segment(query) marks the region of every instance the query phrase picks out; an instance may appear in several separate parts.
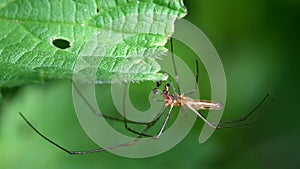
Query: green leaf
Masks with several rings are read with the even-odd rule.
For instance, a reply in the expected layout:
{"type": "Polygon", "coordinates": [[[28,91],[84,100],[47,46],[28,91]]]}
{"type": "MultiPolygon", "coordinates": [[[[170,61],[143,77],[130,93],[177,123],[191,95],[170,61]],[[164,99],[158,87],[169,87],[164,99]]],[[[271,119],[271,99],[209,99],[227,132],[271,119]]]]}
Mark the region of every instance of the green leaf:
{"type": "Polygon", "coordinates": [[[75,0],[66,0],[62,1],[52,0],[1,0],[0,6],[0,86],[14,86],[42,82],[49,79],[70,79],[74,76],[91,79],[99,83],[123,80],[137,81],[152,80],[161,80],[166,77],[157,71],[161,70],[155,59],[163,55],[167,50],[163,47],[167,39],[173,31],[173,24],[176,19],[182,17],[186,14],[186,10],[181,0],[97,0],[93,1],[75,0]]]}

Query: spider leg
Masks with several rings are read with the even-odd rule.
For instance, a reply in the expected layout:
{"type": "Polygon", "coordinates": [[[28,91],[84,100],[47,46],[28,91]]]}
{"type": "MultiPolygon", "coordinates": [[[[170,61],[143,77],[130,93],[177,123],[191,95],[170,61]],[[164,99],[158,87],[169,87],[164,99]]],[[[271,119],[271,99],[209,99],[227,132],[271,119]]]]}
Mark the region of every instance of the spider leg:
{"type": "MultiPolygon", "coordinates": [[[[142,136],[143,135],[138,135],[135,139],[129,142],[116,145],[110,147],[100,148],[93,149],[89,150],[81,151],[72,151],[65,148],[57,143],[53,141],[49,138],[43,134],[28,121],[24,115],[20,112],[19,114],[23,119],[36,133],[47,141],[52,144],[59,149],[71,155],[84,154],[88,154],[100,152],[109,150],[122,147],[131,146],[132,146],[138,142],[142,136]]],[[[148,130],[150,127],[151,126],[146,126],[142,133],[143,134],[145,134],[148,130]]]]}
{"type": "Polygon", "coordinates": [[[258,112],[259,107],[260,107],[265,103],[269,96],[269,94],[267,94],[252,110],[243,117],[235,120],[231,120],[218,123],[224,126],[217,126],[220,128],[228,128],[241,127],[250,125],[254,123],[257,119],[260,114],[268,110],[272,104],[276,99],[278,94],[275,95],[265,108],[259,111],[258,112]],[[255,113],[256,112],[259,114],[251,120],[245,123],[241,123],[246,121],[249,117],[255,113]]]}
{"type": "MultiPolygon", "coordinates": [[[[230,121],[222,122],[221,122],[217,125],[216,123],[208,121],[202,114],[201,112],[196,110],[191,106],[188,104],[187,103],[187,107],[195,113],[207,124],[211,127],[216,129],[227,128],[232,128],[248,126],[252,124],[256,121],[257,117],[250,121],[245,121],[255,112],[257,112],[258,108],[266,101],[269,96],[268,93],[261,101],[253,110],[248,113],[243,117],[239,119],[230,121]],[[219,125],[221,124],[226,124],[224,125],[219,125]],[[241,123],[241,122],[245,122],[246,123],[241,123]]],[[[270,107],[271,103],[273,103],[276,97],[272,99],[270,104],[264,109],[263,108],[263,112],[268,108],[270,107]]]]}
{"type": "Polygon", "coordinates": [[[197,91],[199,76],[199,69],[198,60],[195,60],[196,66],[196,72],[195,81],[194,88],[191,90],[184,93],[184,95],[189,95],[195,93],[197,91]]]}
{"type": "Polygon", "coordinates": [[[156,139],[158,139],[161,135],[166,126],[168,121],[173,108],[173,105],[171,105],[167,115],[163,124],[159,132],[156,136],[153,137],[156,139]]]}

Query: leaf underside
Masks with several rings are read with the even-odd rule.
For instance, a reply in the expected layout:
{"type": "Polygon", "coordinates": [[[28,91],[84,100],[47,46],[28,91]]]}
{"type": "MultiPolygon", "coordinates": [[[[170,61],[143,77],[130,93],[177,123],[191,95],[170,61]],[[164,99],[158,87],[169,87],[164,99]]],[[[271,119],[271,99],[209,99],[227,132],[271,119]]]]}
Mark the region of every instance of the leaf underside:
{"type": "Polygon", "coordinates": [[[72,0],[59,1],[53,0],[1,0],[0,6],[0,86],[10,87],[33,83],[39,83],[51,79],[71,79],[75,76],[81,78],[85,77],[99,83],[104,82],[122,81],[128,80],[138,82],[148,80],[156,81],[165,79],[164,74],[158,73],[160,67],[155,60],[165,54],[166,50],[163,46],[173,31],[174,20],[182,17],[187,13],[185,8],[180,0],[94,0],[96,1],[72,0]]]}

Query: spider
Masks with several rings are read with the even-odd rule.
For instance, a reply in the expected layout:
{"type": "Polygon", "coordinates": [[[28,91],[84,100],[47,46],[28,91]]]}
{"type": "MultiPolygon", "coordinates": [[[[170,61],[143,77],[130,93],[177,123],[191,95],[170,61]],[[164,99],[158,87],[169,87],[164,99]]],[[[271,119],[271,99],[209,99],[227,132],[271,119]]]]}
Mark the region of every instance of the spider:
{"type": "MultiPolygon", "coordinates": [[[[218,124],[208,121],[205,117],[201,112],[201,110],[218,110],[223,109],[223,105],[219,102],[207,100],[199,100],[193,99],[187,96],[187,95],[191,94],[196,91],[197,86],[199,77],[199,73],[198,60],[195,61],[196,65],[196,69],[195,84],[193,89],[185,93],[181,93],[179,83],[179,79],[174,58],[173,49],[173,45],[172,38],[170,38],[171,50],[171,54],[173,66],[175,74],[175,80],[178,88],[176,93],[171,93],[169,88],[175,86],[171,83],[166,83],[163,88],[162,93],[158,90],[162,85],[161,81],[157,82],[156,86],[153,90],[153,94],[160,95],[163,97],[164,104],[162,108],[150,122],[139,122],[128,120],[126,117],[126,112],[127,111],[123,110],[123,118],[118,118],[98,113],[91,105],[83,96],[80,92],[74,82],[73,85],[83,100],[94,113],[106,119],[115,121],[124,122],[125,129],[137,135],[136,138],[129,142],[108,147],[101,148],[101,147],[94,149],[82,151],[71,151],[67,149],[50,139],[42,133],[34,126],[30,123],[22,113],[19,114],[31,128],[39,135],[47,141],[65,152],[72,155],[79,154],[86,154],[100,152],[121,147],[132,146],[138,142],[142,137],[151,137],[155,139],[159,139],[165,129],[168,122],[171,114],[174,107],[186,107],[196,114],[199,117],[207,124],[211,127],[216,129],[227,128],[232,128],[239,127],[248,126],[254,123],[257,118],[247,121],[248,117],[254,114],[262,104],[266,101],[269,96],[269,94],[266,95],[251,111],[241,118],[236,120],[221,122],[218,124]],[[146,132],[156,123],[162,116],[166,111],[169,106],[169,109],[161,127],[156,135],[151,135],[146,132]],[[130,127],[129,124],[136,124],[145,126],[142,131],[138,131],[130,127]]],[[[126,91],[123,98],[125,99],[126,91]]]]}

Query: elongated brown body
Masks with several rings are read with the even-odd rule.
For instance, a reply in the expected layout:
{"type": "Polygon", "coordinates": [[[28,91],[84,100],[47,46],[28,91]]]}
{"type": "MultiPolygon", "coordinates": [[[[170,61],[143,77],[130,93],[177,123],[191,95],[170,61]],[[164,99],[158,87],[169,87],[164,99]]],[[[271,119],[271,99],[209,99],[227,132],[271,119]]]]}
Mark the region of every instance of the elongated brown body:
{"type": "Polygon", "coordinates": [[[180,98],[181,102],[181,105],[185,105],[189,104],[192,107],[197,110],[219,110],[223,109],[223,105],[221,103],[209,100],[198,100],[192,99],[188,97],[186,97],[181,95],[180,97],[181,99],[180,98]]]}
{"type": "Polygon", "coordinates": [[[223,109],[223,105],[221,103],[213,101],[207,100],[197,100],[184,96],[183,94],[174,96],[167,93],[163,94],[163,95],[165,99],[165,103],[169,106],[173,105],[174,106],[185,106],[190,105],[187,107],[192,107],[196,110],[219,110],[223,109]]]}

